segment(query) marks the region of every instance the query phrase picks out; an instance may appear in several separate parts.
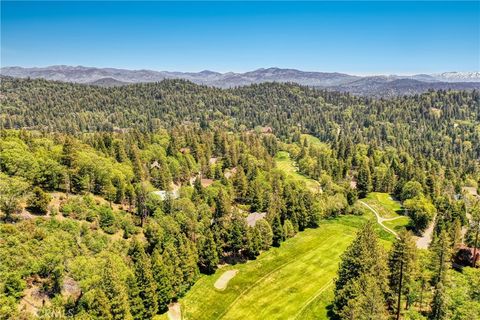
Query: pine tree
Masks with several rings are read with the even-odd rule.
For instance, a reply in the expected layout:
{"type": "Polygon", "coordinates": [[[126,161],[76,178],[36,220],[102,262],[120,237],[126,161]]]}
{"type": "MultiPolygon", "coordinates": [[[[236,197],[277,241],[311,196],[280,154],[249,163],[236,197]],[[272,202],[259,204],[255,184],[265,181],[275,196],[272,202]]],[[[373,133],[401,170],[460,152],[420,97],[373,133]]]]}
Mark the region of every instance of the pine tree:
{"type": "Polygon", "coordinates": [[[357,181],[357,186],[358,194],[360,198],[364,198],[371,190],[372,186],[372,182],[370,169],[367,160],[363,160],[358,170],[357,181]]]}
{"type": "MultiPolygon", "coordinates": [[[[389,277],[390,294],[388,301],[392,309],[396,310],[397,319],[398,319],[401,311],[401,295],[408,296],[418,272],[418,266],[416,249],[416,245],[411,234],[406,231],[399,232],[399,237],[394,244],[390,254],[388,264],[390,272],[389,277]]],[[[407,306],[409,305],[409,301],[407,299],[407,306]]]]}
{"type": "Polygon", "coordinates": [[[259,229],[253,227],[249,227],[247,231],[247,255],[249,259],[255,259],[260,253],[262,247],[262,243],[261,236],[259,230],[259,229]]]}
{"type": "Polygon", "coordinates": [[[454,220],[452,231],[452,237],[451,235],[452,243],[452,247],[454,252],[457,252],[460,247],[461,246],[463,241],[462,228],[461,224],[459,219],[458,218],[454,220]]]}
{"type": "Polygon", "coordinates": [[[275,247],[279,247],[283,241],[284,241],[285,237],[282,225],[280,219],[279,215],[277,215],[273,218],[272,227],[273,237],[273,241],[272,245],[275,247]]]}
{"type": "Polygon", "coordinates": [[[203,187],[201,183],[201,180],[199,176],[197,176],[194,181],[194,186],[193,184],[194,190],[194,198],[197,199],[202,197],[204,193],[203,187]]]}
{"type": "Polygon", "coordinates": [[[352,287],[351,291],[352,297],[347,303],[345,307],[341,310],[340,315],[341,319],[358,320],[385,320],[389,318],[385,304],[385,297],[374,276],[363,274],[358,278],[348,285],[352,287]]]}
{"type": "Polygon", "coordinates": [[[73,162],[75,158],[76,147],[75,140],[69,136],[67,136],[63,145],[62,153],[61,158],[61,163],[67,167],[67,168],[71,168],[73,166],[73,162]]]}
{"type": "Polygon", "coordinates": [[[257,228],[261,238],[261,249],[264,250],[268,250],[272,244],[273,238],[273,233],[270,225],[266,220],[262,219],[259,219],[255,224],[255,228],[256,230],[257,228]]]}
{"type": "Polygon", "coordinates": [[[44,215],[48,212],[48,206],[50,202],[51,198],[51,196],[45,192],[39,187],[34,187],[32,196],[28,199],[27,204],[28,209],[34,213],[36,213],[44,215]]]}
{"type": "Polygon", "coordinates": [[[99,319],[104,319],[108,320],[113,319],[113,317],[110,311],[111,307],[110,303],[104,291],[100,289],[95,289],[92,294],[93,300],[88,307],[89,313],[95,316],[99,319]]]}
{"type": "Polygon", "coordinates": [[[167,155],[170,156],[175,156],[177,153],[179,149],[177,138],[175,134],[171,134],[169,143],[167,147],[167,155]]]}
{"type": "Polygon", "coordinates": [[[356,290],[355,286],[358,280],[362,276],[375,278],[375,284],[381,292],[385,294],[388,290],[387,267],[385,261],[385,255],[382,248],[378,242],[377,236],[375,232],[373,222],[369,221],[358,233],[356,238],[350,246],[343,254],[338,273],[338,277],[335,283],[335,289],[334,312],[341,317],[349,301],[353,299],[357,299],[358,295],[366,294],[364,292],[356,290]]]}
{"type": "Polygon", "coordinates": [[[178,256],[180,260],[180,269],[183,275],[183,280],[180,287],[180,293],[183,294],[187,291],[190,286],[193,285],[198,275],[198,257],[195,250],[195,245],[190,241],[183,235],[178,241],[178,256]]]}
{"type": "Polygon", "coordinates": [[[429,318],[429,319],[434,320],[439,320],[448,319],[447,316],[447,308],[446,301],[447,297],[446,295],[444,285],[442,280],[435,285],[434,294],[431,307],[431,312],[429,318]]]}
{"type": "Polygon", "coordinates": [[[245,175],[244,170],[242,166],[238,166],[236,174],[234,176],[233,180],[233,184],[235,188],[237,199],[242,200],[242,201],[246,198],[248,190],[248,181],[245,175]]]}
{"type": "Polygon", "coordinates": [[[215,200],[215,205],[216,203],[214,218],[217,220],[221,218],[230,214],[231,210],[230,200],[226,192],[222,187],[219,192],[217,197],[215,200]]]}
{"type": "Polygon", "coordinates": [[[181,287],[184,277],[184,275],[181,266],[182,262],[177,251],[177,248],[172,241],[171,243],[166,244],[165,248],[162,253],[162,257],[165,267],[167,271],[166,273],[170,276],[172,291],[171,299],[177,298],[181,293],[181,287]]]}
{"type": "Polygon", "coordinates": [[[209,230],[208,230],[203,241],[203,243],[199,253],[199,264],[200,268],[203,273],[210,274],[214,273],[218,265],[219,261],[216,244],[214,240],[213,233],[209,230]]]}
{"type": "Polygon", "coordinates": [[[285,238],[290,238],[294,236],[295,236],[295,230],[290,220],[288,220],[288,219],[284,221],[284,225],[283,226],[285,238]]]}
{"type": "Polygon", "coordinates": [[[242,251],[247,248],[247,229],[248,227],[244,218],[238,212],[234,212],[232,216],[230,227],[228,233],[228,243],[231,250],[234,255],[236,255],[242,251]]]}
{"type": "Polygon", "coordinates": [[[249,202],[251,206],[251,210],[255,212],[256,211],[263,211],[264,209],[264,191],[258,179],[254,179],[250,185],[249,187],[248,194],[249,202]]]}
{"type": "Polygon", "coordinates": [[[128,293],[130,310],[135,320],[143,320],[145,313],[145,307],[142,300],[141,295],[140,288],[136,279],[134,275],[130,274],[126,280],[126,284],[128,289],[128,293]]]}
{"type": "Polygon", "coordinates": [[[134,175],[134,181],[137,182],[143,181],[145,178],[145,170],[141,161],[138,148],[135,144],[131,150],[130,158],[132,163],[134,175]]]}
{"type": "Polygon", "coordinates": [[[433,279],[433,283],[436,284],[445,280],[450,264],[451,258],[451,247],[450,249],[451,241],[446,230],[442,230],[437,238],[434,242],[431,247],[432,262],[431,267],[434,273],[433,279]]]}
{"type": "Polygon", "coordinates": [[[478,260],[480,240],[480,201],[476,200],[470,209],[470,222],[469,227],[467,231],[466,238],[466,243],[471,246],[472,246],[474,250],[473,249],[472,266],[474,267],[478,264],[478,260]]]}
{"type": "Polygon", "coordinates": [[[142,183],[138,183],[135,187],[135,195],[137,210],[136,214],[140,217],[142,226],[143,228],[148,212],[148,210],[146,205],[148,193],[147,188],[144,182],[140,182],[142,183]]]}
{"type": "Polygon", "coordinates": [[[135,315],[143,319],[150,319],[157,313],[158,309],[157,295],[156,294],[157,288],[152,272],[151,262],[144,249],[143,245],[138,240],[134,240],[130,249],[129,254],[132,259],[136,284],[139,290],[139,296],[143,304],[143,314],[135,315]]]}
{"type": "Polygon", "coordinates": [[[435,287],[434,292],[434,296],[431,305],[430,319],[435,320],[441,320],[446,319],[447,309],[445,289],[445,284],[450,263],[451,255],[451,251],[450,246],[451,242],[447,232],[448,231],[442,230],[436,241],[431,248],[433,258],[432,259],[432,265],[434,274],[433,281],[435,287]]]}
{"type": "Polygon", "coordinates": [[[150,170],[150,174],[152,183],[155,187],[161,190],[168,190],[170,189],[170,185],[172,182],[172,178],[169,170],[166,164],[162,162],[160,165],[161,167],[159,168],[155,167],[150,170]]]}
{"type": "Polygon", "coordinates": [[[109,183],[104,187],[103,194],[105,198],[105,199],[109,201],[110,208],[112,208],[112,202],[115,201],[117,194],[117,190],[113,185],[112,183],[109,183]]]}
{"type": "Polygon", "coordinates": [[[127,291],[124,284],[120,279],[116,271],[114,262],[111,258],[107,258],[102,274],[102,278],[101,287],[110,302],[111,307],[110,312],[114,320],[133,319],[130,310],[129,299],[127,291]]]}
{"type": "Polygon", "coordinates": [[[163,313],[168,309],[168,305],[171,300],[172,296],[172,287],[170,278],[174,275],[169,274],[168,269],[165,265],[161,254],[159,250],[155,249],[151,257],[152,261],[152,270],[153,274],[156,284],[157,292],[156,290],[159,309],[159,313],[163,313]]]}

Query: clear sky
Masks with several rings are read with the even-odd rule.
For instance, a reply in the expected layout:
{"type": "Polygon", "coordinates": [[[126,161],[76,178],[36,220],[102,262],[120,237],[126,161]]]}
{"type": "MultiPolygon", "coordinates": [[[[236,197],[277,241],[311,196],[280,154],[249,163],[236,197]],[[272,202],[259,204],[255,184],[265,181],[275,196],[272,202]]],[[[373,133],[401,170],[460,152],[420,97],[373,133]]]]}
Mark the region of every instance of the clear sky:
{"type": "Polygon", "coordinates": [[[1,0],[1,66],[45,66],[57,64],[178,71],[200,71],[206,69],[218,71],[245,71],[271,66],[314,71],[334,71],[358,74],[392,74],[428,73],[448,71],[480,71],[480,2],[390,2],[136,2],[10,2],[1,0]]]}

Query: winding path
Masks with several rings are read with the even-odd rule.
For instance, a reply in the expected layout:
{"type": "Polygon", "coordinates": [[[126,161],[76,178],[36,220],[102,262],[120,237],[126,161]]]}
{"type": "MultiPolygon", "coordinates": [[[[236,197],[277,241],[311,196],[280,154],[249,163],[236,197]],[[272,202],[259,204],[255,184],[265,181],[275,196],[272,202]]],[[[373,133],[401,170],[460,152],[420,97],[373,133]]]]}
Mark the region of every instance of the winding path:
{"type": "MultiPolygon", "coordinates": [[[[434,227],[435,216],[428,228],[424,231],[423,235],[416,240],[416,244],[417,248],[422,249],[428,249],[429,245],[431,241],[434,227]]],[[[369,205],[363,201],[359,200],[360,203],[365,206],[371,211],[375,214],[378,223],[387,231],[393,234],[397,239],[399,238],[397,233],[383,224],[384,221],[390,221],[402,218],[402,216],[391,218],[385,218],[381,217],[377,211],[369,205]]]]}
{"type": "Polygon", "coordinates": [[[388,232],[389,232],[395,236],[397,238],[398,238],[398,234],[393,230],[387,227],[382,223],[385,221],[390,221],[402,218],[402,216],[391,218],[385,218],[381,217],[377,211],[368,204],[363,201],[359,200],[359,204],[360,203],[366,207],[375,214],[378,224],[388,232]]]}

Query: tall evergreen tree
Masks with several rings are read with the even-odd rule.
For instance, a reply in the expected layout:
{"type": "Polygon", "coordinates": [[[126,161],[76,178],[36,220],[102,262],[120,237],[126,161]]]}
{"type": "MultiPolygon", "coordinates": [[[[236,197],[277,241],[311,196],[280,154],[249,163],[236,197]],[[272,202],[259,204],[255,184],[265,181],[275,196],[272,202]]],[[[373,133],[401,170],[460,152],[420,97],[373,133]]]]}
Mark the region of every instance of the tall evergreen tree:
{"type": "Polygon", "coordinates": [[[334,312],[341,317],[350,300],[355,299],[361,299],[358,295],[365,295],[366,292],[357,290],[356,287],[360,278],[364,277],[368,278],[361,281],[367,282],[372,280],[369,277],[374,279],[372,286],[376,286],[381,293],[388,293],[387,267],[385,261],[385,255],[382,248],[378,242],[377,236],[375,232],[373,222],[369,221],[365,225],[357,234],[356,238],[343,254],[338,273],[338,277],[335,283],[335,289],[334,312]]]}
{"type": "Polygon", "coordinates": [[[431,249],[432,253],[432,264],[434,275],[433,279],[434,287],[434,296],[431,303],[431,308],[430,319],[435,320],[442,320],[447,319],[447,307],[445,290],[445,286],[447,279],[447,274],[451,260],[451,247],[450,249],[451,242],[446,230],[442,230],[431,249]]]}
{"type": "Polygon", "coordinates": [[[259,229],[258,229],[254,227],[248,227],[247,234],[247,257],[250,259],[255,259],[260,253],[262,246],[262,242],[261,235],[259,229]]]}
{"type": "MultiPolygon", "coordinates": [[[[416,246],[415,242],[411,234],[406,231],[399,232],[399,237],[394,244],[390,254],[388,264],[390,273],[389,274],[389,281],[390,293],[388,301],[390,306],[396,313],[396,318],[399,319],[401,311],[401,301],[402,295],[408,297],[414,283],[418,269],[416,246]]],[[[411,305],[407,298],[406,306],[411,305]]]]}
{"type": "Polygon", "coordinates": [[[114,261],[108,257],[103,268],[101,285],[102,289],[110,302],[110,312],[114,320],[133,319],[130,310],[129,299],[128,295],[127,290],[118,275],[116,271],[116,267],[114,261]]]}
{"type": "Polygon", "coordinates": [[[279,215],[277,215],[273,218],[272,227],[273,237],[272,242],[273,246],[278,247],[279,247],[284,240],[285,238],[284,232],[279,215]]]}
{"type": "Polygon", "coordinates": [[[218,256],[216,244],[214,239],[213,234],[210,230],[208,230],[203,241],[199,254],[199,262],[200,270],[206,274],[210,274],[214,273],[216,269],[219,262],[219,258],[218,256]]]}
{"type": "Polygon", "coordinates": [[[225,192],[223,188],[219,191],[218,195],[215,200],[215,205],[216,203],[214,218],[218,220],[219,219],[230,214],[231,210],[231,207],[230,200],[226,191],[225,192]]]}
{"type": "Polygon", "coordinates": [[[168,269],[164,263],[162,255],[160,253],[159,249],[155,249],[152,254],[152,271],[156,284],[157,291],[156,292],[157,296],[159,313],[163,313],[168,309],[168,305],[171,300],[172,294],[171,278],[173,275],[169,274],[168,269]]]}
{"type": "Polygon", "coordinates": [[[143,245],[138,240],[134,240],[130,249],[129,254],[132,259],[136,284],[139,290],[139,296],[143,304],[143,313],[138,312],[135,316],[140,319],[151,319],[158,311],[157,293],[156,295],[157,288],[152,272],[151,261],[145,252],[143,245]]]}
{"type": "Polygon", "coordinates": [[[363,160],[360,165],[359,170],[358,168],[357,182],[357,186],[358,194],[360,198],[364,198],[371,191],[372,185],[371,172],[367,160],[363,160]]]}
{"type": "Polygon", "coordinates": [[[386,307],[384,294],[378,284],[374,276],[370,275],[362,274],[359,278],[354,280],[351,284],[351,290],[352,298],[347,303],[345,307],[341,310],[340,315],[341,319],[356,320],[384,320],[388,319],[388,313],[386,307]]]}
{"type": "Polygon", "coordinates": [[[112,315],[110,311],[111,307],[110,303],[104,291],[100,289],[97,289],[93,291],[94,298],[90,306],[89,307],[89,311],[95,316],[99,318],[97,319],[107,319],[105,320],[113,319],[112,315]]]}

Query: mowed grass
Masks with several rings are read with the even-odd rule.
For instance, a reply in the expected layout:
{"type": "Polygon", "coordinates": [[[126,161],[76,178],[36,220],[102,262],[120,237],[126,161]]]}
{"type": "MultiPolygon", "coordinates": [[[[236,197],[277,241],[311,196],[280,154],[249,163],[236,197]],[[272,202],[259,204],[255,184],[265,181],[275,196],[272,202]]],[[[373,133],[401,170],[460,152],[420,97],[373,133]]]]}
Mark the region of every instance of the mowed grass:
{"type": "Polygon", "coordinates": [[[303,183],[310,189],[314,191],[319,191],[320,185],[317,181],[306,176],[298,172],[294,162],[290,157],[289,153],[285,151],[281,151],[276,154],[275,159],[276,164],[277,168],[285,173],[289,179],[303,183]]]}
{"type": "Polygon", "coordinates": [[[402,214],[403,208],[400,203],[392,198],[388,193],[373,192],[368,194],[366,198],[361,200],[369,204],[373,208],[384,218],[393,218],[397,217],[402,214]]]}
{"type": "MultiPolygon", "coordinates": [[[[373,214],[362,216],[345,216],[323,221],[319,228],[306,230],[283,243],[280,248],[273,248],[261,254],[256,260],[219,269],[214,275],[202,276],[181,301],[183,319],[327,319],[327,306],[332,302],[334,282],[341,255],[353,240],[358,229],[369,219],[373,219],[373,214]],[[226,271],[232,269],[240,270],[231,281],[223,292],[214,288],[215,281],[226,271]]],[[[377,226],[381,238],[392,240],[392,236],[377,226]]],[[[391,245],[390,241],[381,240],[387,247],[391,245]]]]}
{"type": "Polygon", "coordinates": [[[407,227],[410,222],[410,218],[406,216],[402,216],[397,219],[388,221],[388,220],[383,222],[384,225],[389,228],[397,232],[397,233],[406,227],[407,227]]]}
{"type": "Polygon", "coordinates": [[[322,142],[321,141],[320,139],[314,136],[307,134],[302,134],[301,137],[302,142],[305,138],[306,139],[309,145],[317,146],[318,147],[322,147],[326,149],[329,149],[329,147],[326,143],[322,142]]]}

